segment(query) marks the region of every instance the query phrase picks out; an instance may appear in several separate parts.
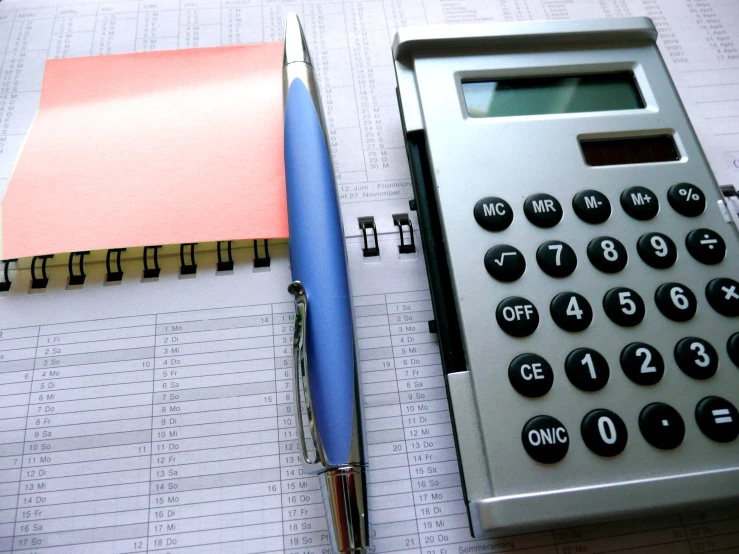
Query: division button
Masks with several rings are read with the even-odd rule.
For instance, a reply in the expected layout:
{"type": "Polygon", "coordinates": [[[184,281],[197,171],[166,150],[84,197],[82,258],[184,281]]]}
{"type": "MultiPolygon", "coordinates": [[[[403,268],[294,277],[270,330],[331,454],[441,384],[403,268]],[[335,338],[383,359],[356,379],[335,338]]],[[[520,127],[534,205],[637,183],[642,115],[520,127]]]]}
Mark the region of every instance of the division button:
{"type": "Polygon", "coordinates": [[[706,288],[705,294],[708,301],[712,308],[722,315],[729,317],[735,317],[739,316],[739,282],[733,279],[727,278],[717,278],[709,282],[706,288]]]}
{"type": "Polygon", "coordinates": [[[726,346],[729,357],[734,364],[739,368],[739,332],[729,337],[728,341],[726,346]]]}
{"type": "Polygon", "coordinates": [[[509,204],[504,200],[498,197],[484,197],[476,203],[473,211],[475,219],[480,226],[489,231],[501,231],[509,227],[513,219],[513,213],[509,204]]]}
{"type": "Polygon", "coordinates": [[[697,301],[695,296],[691,290],[687,287],[678,283],[666,283],[657,288],[655,295],[655,302],[661,313],[666,317],[674,321],[683,322],[690,320],[695,315],[697,307],[697,301]]]}
{"type": "Polygon", "coordinates": [[[582,391],[593,392],[601,389],[608,383],[610,371],[608,364],[604,357],[598,352],[589,348],[579,348],[572,351],[567,357],[565,361],[565,371],[568,378],[573,385],[582,391]]]}
{"type": "Polygon", "coordinates": [[[563,211],[561,206],[557,199],[548,194],[543,193],[540,193],[529,196],[524,203],[524,212],[528,220],[533,224],[539,227],[548,228],[555,226],[562,219],[563,211]]]}
{"type": "Polygon", "coordinates": [[[539,317],[537,309],[531,302],[524,298],[520,297],[508,297],[500,302],[496,310],[496,319],[499,325],[506,333],[515,337],[525,337],[533,333],[537,328],[539,321],[539,317]]]}
{"type": "Polygon", "coordinates": [[[610,217],[611,211],[611,206],[607,197],[601,192],[594,190],[585,190],[577,193],[574,197],[572,204],[576,215],[582,220],[591,224],[599,224],[604,222],[610,217]]]}
{"type": "Polygon", "coordinates": [[[582,331],[590,325],[593,315],[592,309],[589,303],[582,295],[572,292],[564,292],[555,296],[551,302],[550,307],[550,313],[556,324],[566,331],[577,332],[582,331]]]}
{"type": "Polygon", "coordinates": [[[597,409],[588,413],[584,418],[581,424],[581,434],[586,445],[595,454],[606,457],[612,457],[621,453],[625,448],[628,437],[627,429],[622,419],[612,411],[604,409],[597,409]]]}
{"type": "Polygon", "coordinates": [[[682,443],[685,433],[685,427],[683,419],[675,409],[664,403],[657,402],[648,405],[642,410],[639,416],[639,427],[642,434],[648,443],[657,448],[664,450],[669,450],[677,447],[682,443]]]}
{"type": "Polygon", "coordinates": [[[626,265],[628,258],[626,250],[622,243],[614,238],[606,236],[602,236],[594,239],[590,242],[587,248],[588,257],[591,263],[598,269],[606,273],[615,273],[621,271],[626,265]]]}
{"type": "Polygon", "coordinates": [[[512,246],[506,245],[496,245],[488,250],[484,258],[484,264],[489,274],[494,278],[500,281],[507,282],[511,282],[520,278],[523,274],[526,267],[526,263],[524,257],[519,250],[512,246]]]}
{"type": "Polygon", "coordinates": [[[577,265],[577,257],[573,249],[562,241],[552,240],[543,243],[537,250],[536,255],[537,262],[541,269],[548,275],[554,277],[566,277],[573,273],[577,265]]]}
{"type": "Polygon", "coordinates": [[[552,369],[549,363],[539,355],[531,353],[526,353],[518,356],[510,363],[508,374],[510,383],[516,391],[524,396],[531,398],[535,398],[543,396],[551,389],[554,377],[552,369]]]}
{"type": "Polygon", "coordinates": [[[704,212],[706,204],[706,198],[702,191],[697,187],[689,183],[680,183],[671,187],[667,194],[668,201],[672,208],[680,214],[687,217],[696,217],[704,212]]]}
{"type": "Polygon", "coordinates": [[[718,354],[711,344],[702,339],[694,337],[687,337],[680,340],[676,345],[674,351],[675,360],[679,368],[687,375],[695,379],[701,380],[710,378],[716,373],[718,366],[718,354]]]}
{"type": "Polygon", "coordinates": [[[725,258],[726,246],[724,240],[720,235],[711,229],[702,228],[691,231],[686,238],[686,246],[690,255],[700,262],[709,265],[714,265],[719,263],[725,258]]]}
{"type": "Polygon", "coordinates": [[[641,236],[637,242],[637,251],[642,260],[650,266],[656,269],[666,269],[672,266],[676,262],[677,256],[677,249],[675,243],[667,236],[663,234],[654,232],[641,236]]]}
{"type": "Polygon", "coordinates": [[[627,377],[635,383],[646,386],[653,385],[660,381],[664,373],[664,362],[662,357],[658,351],[653,347],[645,343],[636,342],[628,345],[622,350],[620,357],[620,362],[622,369],[627,377]]]}
{"type": "Polygon", "coordinates": [[[605,294],[603,301],[603,307],[608,317],[616,324],[627,327],[632,327],[638,325],[643,319],[645,315],[645,305],[639,294],[632,290],[624,287],[618,287],[610,290],[605,294]]]}
{"type": "Polygon", "coordinates": [[[715,441],[724,443],[734,441],[739,435],[739,413],[732,403],[720,397],[714,396],[710,396],[701,400],[696,406],[695,415],[696,421],[700,429],[706,436],[715,441]]]}
{"type": "Polygon", "coordinates": [[[566,429],[559,420],[547,415],[540,415],[531,419],[524,425],[522,433],[522,442],[527,453],[537,462],[548,464],[559,462],[567,453],[569,446],[569,437],[566,429]]]}
{"type": "Polygon", "coordinates": [[[621,195],[620,202],[625,212],[630,216],[639,220],[649,220],[655,217],[659,210],[659,204],[658,199],[654,193],[646,187],[638,186],[628,187],[621,195]]]}

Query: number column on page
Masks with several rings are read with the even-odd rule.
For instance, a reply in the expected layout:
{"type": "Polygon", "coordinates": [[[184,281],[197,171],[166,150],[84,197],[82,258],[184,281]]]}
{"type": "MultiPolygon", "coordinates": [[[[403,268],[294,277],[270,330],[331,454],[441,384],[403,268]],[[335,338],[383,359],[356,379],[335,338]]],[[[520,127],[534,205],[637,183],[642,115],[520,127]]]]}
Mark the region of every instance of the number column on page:
{"type": "Polygon", "coordinates": [[[154,316],[143,316],[42,326],[39,333],[31,396],[28,411],[15,537],[15,553],[44,548],[46,552],[129,552],[147,536],[148,482],[150,462],[151,412],[154,352],[154,316]]]}
{"type": "Polygon", "coordinates": [[[263,552],[280,549],[282,545],[281,511],[278,491],[280,479],[278,446],[276,438],[277,420],[271,306],[267,305],[216,309],[203,312],[183,312],[159,315],[157,319],[156,369],[152,439],[151,498],[148,551],[195,551],[218,547],[220,552],[263,552]]]}
{"type": "Polygon", "coordinates": [[[369,467],[369,517],[372,543],[377,552],[396,551],[420,553],[420,540],[417,527],[406,440],[399,398],[413,393],[399,390],[385,295],[355,296],[355,325],[364,404],[365,436],[369,467]]]}
{"type": "MultiPolygon", "coordinates": [[[[0,552],[10,552],[13,546],[14,524],[17,512],[17,502],[20,491],[23,451],[29,399],[31,392],[34,362],[39,330],[37,326],[11,329],[0,329],[0,552]]],[[[27,520],[30,514],[22,510],[20,518],[27,520]]]]}

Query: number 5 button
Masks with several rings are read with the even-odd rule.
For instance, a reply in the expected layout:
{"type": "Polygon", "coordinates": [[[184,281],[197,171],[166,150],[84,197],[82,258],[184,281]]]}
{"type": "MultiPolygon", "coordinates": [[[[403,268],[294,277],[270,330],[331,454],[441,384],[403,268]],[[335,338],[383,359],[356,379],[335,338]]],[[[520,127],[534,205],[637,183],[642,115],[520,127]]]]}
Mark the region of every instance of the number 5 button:
{"type": "Polygon", "coordinates": [[[608,291],[605,295],[603,301],[604,310],[610,319],[619,325],[627,327],[632,327],[639,324],[643,320],[645,313],[645,305],[639,294],[630,289],[622,287],[618,287],[608,291]]]}
{"type": "Polygon", "coordinates": [[[640,385],[653,385],[660,381],[664,373],[664,362],[662,357],[658,351],[653,347],[645,343],[638,342],[627,345],[622,351],[620,357],[620,362],[622,369],[627,377],[634,382],[640,385]]]}

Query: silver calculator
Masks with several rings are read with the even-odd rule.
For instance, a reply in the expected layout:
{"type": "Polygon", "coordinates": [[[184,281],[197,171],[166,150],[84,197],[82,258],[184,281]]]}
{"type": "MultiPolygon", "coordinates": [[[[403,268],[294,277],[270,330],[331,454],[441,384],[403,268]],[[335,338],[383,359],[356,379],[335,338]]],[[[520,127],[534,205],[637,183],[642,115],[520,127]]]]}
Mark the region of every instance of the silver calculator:
{"type": "Polygon", "coordinates": [[[649,18],[406,28],[397,33],[393,45],[399,100],[471,525],[475,537],[739,500],[739,235],[718,210],[722,197],[656,45],[657,32],[649,18]]]}

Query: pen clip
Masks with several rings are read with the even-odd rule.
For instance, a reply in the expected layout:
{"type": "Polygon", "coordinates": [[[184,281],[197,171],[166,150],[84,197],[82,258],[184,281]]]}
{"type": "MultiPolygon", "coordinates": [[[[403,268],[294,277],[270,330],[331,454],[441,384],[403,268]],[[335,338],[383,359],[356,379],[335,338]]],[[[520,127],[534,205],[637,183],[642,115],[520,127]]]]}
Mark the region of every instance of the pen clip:
{"type": "Polygon", "coordinates": [[[315,425],[309,379],[306,345],[307,327],[307,298],[305,290],[300,281],[294,281],[288,287],[288,292],[294,296],[296,307],[293,342],[294,384],[295,403],[297,415],[297,423],[304,464],[309,471],[321,471],[326,467],[325,458],[320,440],[315,425]],[[309,455],[306,441],[300,390],[300,380],[302,376],[302,386],[306,404],[306,410],[311,437],[315,452],[313,458],[309,455]]]}

